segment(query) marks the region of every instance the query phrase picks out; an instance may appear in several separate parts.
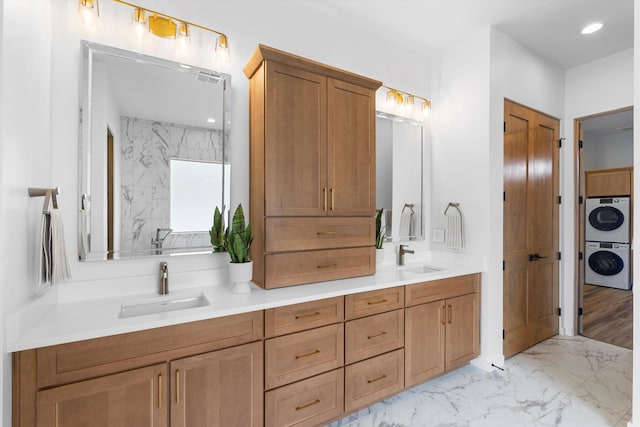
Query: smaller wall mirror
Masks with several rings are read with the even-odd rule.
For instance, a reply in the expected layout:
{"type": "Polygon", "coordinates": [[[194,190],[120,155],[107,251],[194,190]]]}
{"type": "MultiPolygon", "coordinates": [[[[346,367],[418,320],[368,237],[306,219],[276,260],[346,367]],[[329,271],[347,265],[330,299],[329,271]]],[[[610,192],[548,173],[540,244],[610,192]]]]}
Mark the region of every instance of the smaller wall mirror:
{"type": "Polygon", "coordinates": [[[377,208],[384,208],[383,223],[387,241],[424,240],[423,190],[424,132],[423,123],[413,120],[377,111],[376,128],[376,184],[377,188],[376,197],[377,208]]]}
{"type": "Polygon", "coordinates": [[[229,206],[229,181],[230,75],[85,41],[82,45],[83,65],[81,88],[81,106],[82,128],[80,141],[79,184],[80,195],[79,256],[80,260],[102,260],[157,255],[168,255],[211,251],[208,231],[211,226],[214,209],[229,206]]]}

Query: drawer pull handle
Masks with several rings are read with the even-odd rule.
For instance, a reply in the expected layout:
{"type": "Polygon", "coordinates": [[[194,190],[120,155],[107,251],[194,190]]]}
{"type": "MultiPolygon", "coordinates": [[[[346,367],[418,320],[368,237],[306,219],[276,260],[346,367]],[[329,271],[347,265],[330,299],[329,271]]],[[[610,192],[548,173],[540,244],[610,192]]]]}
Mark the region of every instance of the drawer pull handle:
{"type": "Polygon", "coordinates": [[[297,315],[295,317],[296,320],[312,317],[322,314],[321,313],[317,311],[313,313],[312,313],[297,315]]]}
{"type": "Polygon", "coordinates": [[[370,384],[376,382],[385,378],[386,378],[386,374],[384,374],[380,376],[373,379],[368,380],[366,381],[370,384]]]}
{"type": "Polygon", "coordinates": [[[316,399],[312,402],[308,403],[304,405],[298,406],[295,407],[295,410],[298,411],[302,410],[317,404],[321,402],[320,401],[319,399],[316,399]]]}
{"type": "Polygon", "coordinates": [[[319,231],[318,230],[317,235],[335,235],[338,233],[334,231],[319,231]]]}
{"type": "Polygon", "coordinates": [[[299,359],[305,358],[320,353],[320,350],[315,350],[315,351],[301,355],[296,355],[295,358],[296,360],[299,359]]]}
{"type": "Polygon", "coordinates": [[[336,263],[330,263],[332,264],[328,264],[318,265],[317,268],[319,269],[328,268],[337,267],[338,264],[336,263]]]}
{"type": "Polygon", "coordinates": [[[370,305],[375,305],[384,303],[388,302],[387,299],[381,299],[383,300],[372,301],[368,301],[367,304],[370,305]]]}
{"type": "Polygon", "coordinates": [[[385,331],[383,331],[379,333],[374,335],[368,336],[366,337],[369,339],[371,339],[379,337],[387,334],[387,332],[385,331]]]}

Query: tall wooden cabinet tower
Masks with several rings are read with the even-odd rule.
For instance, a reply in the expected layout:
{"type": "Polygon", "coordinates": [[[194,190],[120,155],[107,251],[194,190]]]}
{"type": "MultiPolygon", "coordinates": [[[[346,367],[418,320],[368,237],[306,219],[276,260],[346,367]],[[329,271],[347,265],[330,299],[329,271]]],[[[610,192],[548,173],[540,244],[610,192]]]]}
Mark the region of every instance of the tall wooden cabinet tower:
{"type": "Polygon", "coordinates": [[[260,44],[244,68],[244,72],[250,81],[250,218],[253,224],[254,238],[252,253],[254,264],[253,281],[266,289],[373,274],[375,269],[375,92],[380,82],[265,46],[260,44]]]}

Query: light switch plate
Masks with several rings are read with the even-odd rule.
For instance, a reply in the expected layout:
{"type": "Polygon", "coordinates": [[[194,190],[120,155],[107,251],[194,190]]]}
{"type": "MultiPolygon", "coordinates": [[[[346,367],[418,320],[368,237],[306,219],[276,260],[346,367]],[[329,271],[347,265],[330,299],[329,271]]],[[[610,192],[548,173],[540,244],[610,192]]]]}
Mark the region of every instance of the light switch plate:
{"type": "Polygon", "coordinates": [[[445,241],[445,231],[446,230],[437,228],[432,230],[432,238],[433,242],[440,243],[444,243],[445,241]]]}

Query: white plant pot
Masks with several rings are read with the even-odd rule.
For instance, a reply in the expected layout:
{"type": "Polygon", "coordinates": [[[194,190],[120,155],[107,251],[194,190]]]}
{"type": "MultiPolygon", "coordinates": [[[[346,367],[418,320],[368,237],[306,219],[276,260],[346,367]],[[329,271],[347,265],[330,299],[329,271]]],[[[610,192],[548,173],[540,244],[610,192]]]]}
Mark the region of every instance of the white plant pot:
{"type": "Polygon", "coordinates": [[[229,263],[229,275],[232,286],[232,292],[239,294],[247,293],[251,291],[251,287],[250,282],[252,278],[253,260],[245,263],[229,263]]]}
{"type": "Polygon", "coordinates": [[[381,249],[376,248],[376,269],[380,269],[383,265],[385,260],[385,251],[383,248],[379,248],[381,249]]]}

